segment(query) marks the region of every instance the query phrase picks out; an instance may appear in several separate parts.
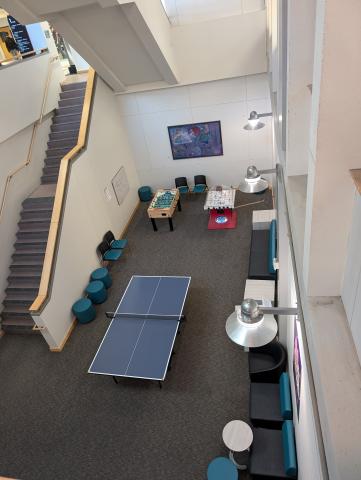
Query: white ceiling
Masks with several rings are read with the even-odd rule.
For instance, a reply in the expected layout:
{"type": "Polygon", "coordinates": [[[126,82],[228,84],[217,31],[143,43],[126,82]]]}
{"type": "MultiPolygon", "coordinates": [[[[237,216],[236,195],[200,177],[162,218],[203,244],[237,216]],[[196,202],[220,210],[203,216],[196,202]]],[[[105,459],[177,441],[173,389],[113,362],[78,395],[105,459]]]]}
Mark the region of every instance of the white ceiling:
{"type": "Polygon", "coordinates": [[[165,10],[172,25],[180,25],[210,20],[230,16],[262,10],[265,8],[265,0],[161,0],[165,10]]]}

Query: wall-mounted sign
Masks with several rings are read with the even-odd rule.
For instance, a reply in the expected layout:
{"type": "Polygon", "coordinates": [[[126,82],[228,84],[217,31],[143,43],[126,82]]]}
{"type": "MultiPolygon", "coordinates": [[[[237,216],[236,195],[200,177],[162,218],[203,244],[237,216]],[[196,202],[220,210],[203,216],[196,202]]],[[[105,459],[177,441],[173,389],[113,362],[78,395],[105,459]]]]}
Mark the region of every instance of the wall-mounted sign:
{"type": "Polygon", "coordinates": [[[33,46],[31,42],[30,38],[25,25],[20,24],[14,17],[8,15],[7,17],[8,23],[12,32],[14,38],[20,50],[21,54],[25,54],[33,51],[33,46]]]}

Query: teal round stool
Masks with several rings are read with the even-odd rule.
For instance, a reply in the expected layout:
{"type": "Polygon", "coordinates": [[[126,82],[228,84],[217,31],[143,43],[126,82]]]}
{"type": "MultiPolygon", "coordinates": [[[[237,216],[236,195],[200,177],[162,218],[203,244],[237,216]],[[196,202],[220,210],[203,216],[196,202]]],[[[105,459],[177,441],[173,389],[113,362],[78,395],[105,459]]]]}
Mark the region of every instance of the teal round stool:
{"type": "Polygon", "coordinates": [[[90,300],[95,304],[100,304],[104,302],[107,298],[107,292],[105,287],[102,281],[91,281],[85,290],[90,300]]]}
{"type": "Polygon", "coordinates": [[[109,272],[107,268],[103,267],[104,268],[99,268],[93,271],[91,275],[91,281],[101,281],[104,285],[107,290],[112,284],[112,280],[109,272]]]}
{"type": "Polygon", "coordinates": [[[142,202],[147,202],[151,200],[153,195],[152,196],[152,192],[151,187],[147,186],[143,186],[138,189],[138,193],[139,197],[142,202]]]}
{"type": "Polygon", "coordinates": [[[96,313],[94,306],[89,298],[81,298],[72,305],[72,311],[76,318],[77,318],[78,322],[83,324],[88,323],[94,320],[96,313]]]}
{"type": "Polygon", "coordinates": [[[238,471],[236,467],[232,462],[232,461],[225,457],[217,457],[208,465],[207,474],[207,480],[238,480],[238,471]]]}

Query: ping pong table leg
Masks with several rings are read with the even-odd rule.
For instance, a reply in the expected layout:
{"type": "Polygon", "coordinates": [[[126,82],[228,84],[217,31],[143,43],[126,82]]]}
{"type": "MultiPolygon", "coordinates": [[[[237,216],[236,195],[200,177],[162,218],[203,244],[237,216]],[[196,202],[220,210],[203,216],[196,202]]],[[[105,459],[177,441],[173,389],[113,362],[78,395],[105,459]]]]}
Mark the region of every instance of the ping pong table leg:
{"type": "Polygon", "coordinates": [[[180,200],[180,198],[177,203],[178,211],[182,211],[180,200]]]}
{"type": "Polygon", "coordinates": [[[116,380],[118,379],[114,376],[112,376],[114,382],[117,384],[120,383],[116,380]]]}
{"type": "Polygon", "coordinates": [[[162,389],[162,383],[159,379],[158,381],[158,384],[160,389],[162,389]]]}
{"type": "Polygon", "coordinates": [[[172,219],[170,216],[168,219],[169,223],[170,231],[173,231],[173,224],[172,219]]]}

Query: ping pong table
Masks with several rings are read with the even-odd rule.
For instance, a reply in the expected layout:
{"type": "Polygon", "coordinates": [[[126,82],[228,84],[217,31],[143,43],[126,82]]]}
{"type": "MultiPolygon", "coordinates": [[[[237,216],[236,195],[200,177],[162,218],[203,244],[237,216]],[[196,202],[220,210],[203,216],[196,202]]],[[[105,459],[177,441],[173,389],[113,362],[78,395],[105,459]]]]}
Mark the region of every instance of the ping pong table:
{"type": "Polygon", "coordinates": [[[129,377],[142,379],[157,380],[160,386],[166,376],[180,322],[183,317],[183,310],[191,278],[186,276],[140,276],[134,275],[130,280],[115,312],[111,313],[112,320],[89,368],[88,373],[112,376],[117,384],[117,377],[129,377]]]}

